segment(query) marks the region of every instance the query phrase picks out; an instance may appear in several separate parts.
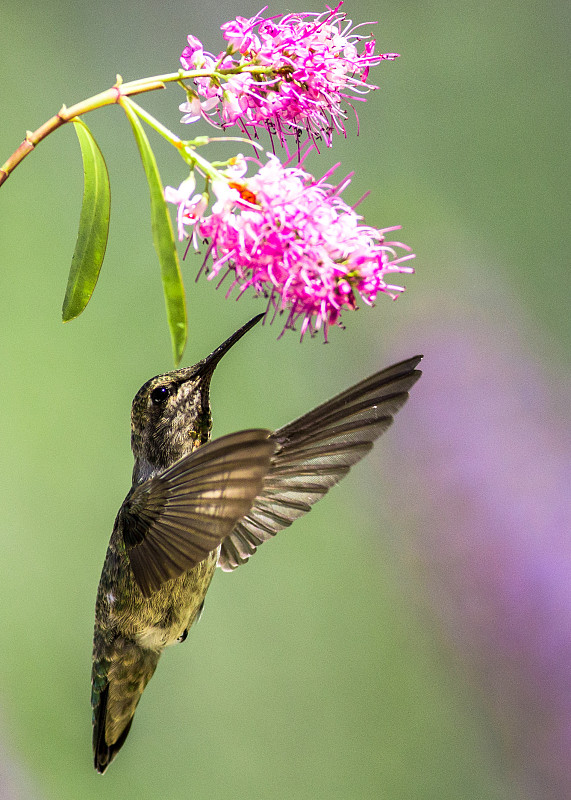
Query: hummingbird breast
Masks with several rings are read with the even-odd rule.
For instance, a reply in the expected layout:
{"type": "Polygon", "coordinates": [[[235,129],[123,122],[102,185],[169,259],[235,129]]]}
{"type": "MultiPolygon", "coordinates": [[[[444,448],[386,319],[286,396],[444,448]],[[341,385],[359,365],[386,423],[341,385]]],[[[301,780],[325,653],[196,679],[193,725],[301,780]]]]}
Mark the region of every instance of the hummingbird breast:
{"type": "MultiPolygon", "coordinates": [[[[145,602],[153,605],[148,616],[148,623],[143,625],[134,637],[138,644],[143,648],[161,650],[186,638],[186,634],[199,615],[217,564],[219,548],[194,568],[179,578],[170,581],[164,586],[164,600],[154,596],[145,602]]],[[[158,596],[163,590],[159,590],[158,596]]]]}
{"type": "Polygon", "coordinates": [[[115,540],[115,535],[110,544],[98,592],[96,614],[96,633],[100,634],[101,640],[110,646],[117,637],[127,638],[146,650],[161,651],[164,647],[174,644],[185,635],[189,628],[198,617],[217,564],[219,549],[210,553],[207,558],[179,577],[168,581],[150,597],[144,597],[132,576],[126,556],[115,540]]]}

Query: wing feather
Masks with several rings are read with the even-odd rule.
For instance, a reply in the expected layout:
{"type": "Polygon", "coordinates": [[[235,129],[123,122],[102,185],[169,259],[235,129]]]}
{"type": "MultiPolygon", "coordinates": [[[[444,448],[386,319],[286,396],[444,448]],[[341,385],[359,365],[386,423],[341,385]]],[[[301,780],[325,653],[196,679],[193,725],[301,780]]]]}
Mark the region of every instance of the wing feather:
{"type": "Polygon", "coordinates": [[[167,581],[191,569],[217,547],[249,509],[254,499],[261,490],[263,477],[268,470],[276,444],[269,436],[269,431],[260,429],[243,431],[223,437],[204,446],[180,460],[159,476],[154,477],[134,488],[127,497],[120,511],[118,521],[135,580],[146,598],[154,593],[167,581]]]}
{"type": "Polygon", "coordinates": [[[218,564],[224,571],[229,571],[244,563],[255,553],[258,546],[304,514],[372,448],[374,442],[392,423],[393,417],[408,399],[408,392],[422,374],[416,368],[422,357],[416,356],[373,375],[273,433],[270,438],[276,442],[276,449],[271,458],[271,467],[263,479],[262,488],[251,508],[236,524],[231,533],[223,540],[218,564]]]}

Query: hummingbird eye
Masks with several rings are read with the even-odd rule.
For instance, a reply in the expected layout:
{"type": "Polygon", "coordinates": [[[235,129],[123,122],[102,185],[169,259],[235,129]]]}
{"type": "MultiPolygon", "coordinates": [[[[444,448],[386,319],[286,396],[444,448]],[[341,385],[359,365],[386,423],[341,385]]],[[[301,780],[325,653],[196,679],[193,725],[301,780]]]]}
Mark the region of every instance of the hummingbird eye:
{"type": "Polygon", "coordinates": [[[153,404],[158,405],[163,403],[167,400],[171,393],[171,387],[164,385],[162,385],[155,388],[151,393],[150,397],[153,404]]]}

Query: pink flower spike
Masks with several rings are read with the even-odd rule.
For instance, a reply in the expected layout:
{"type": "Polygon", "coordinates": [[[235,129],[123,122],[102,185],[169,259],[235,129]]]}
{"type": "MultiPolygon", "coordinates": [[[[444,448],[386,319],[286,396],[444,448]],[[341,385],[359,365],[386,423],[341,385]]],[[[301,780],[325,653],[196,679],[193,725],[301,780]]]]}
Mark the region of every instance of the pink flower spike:
{"type": "MultiPolygon", "coordinates": [[[[374,55],[375,41],[357,32],[357,28],[339,10],[341,3],[321,14],[290,14],[263,19],[261,13],[249,19],[239,17],[222,25],[223,36],[228,44],[227,51],[216,57],[204,51],[200,42],[191,36],[180,60],[187,69],[225,67],[245,71],[229,75],[219,75],[215,78],[195,78],[196,93],[207,98],[215,96],[222,102],[202,111],[222,129],[237,123],[243,130],[264,128],[284,144],[287,136],[298,137],[303,129],[311,139],[323,138],[330,146],[333,133],[345,135],[346,105],[352,108],[347,98],[365,94],[376,87],[367,83],[369,70],[383,62],[398,57],[394,53],[374,55]],[[251,66],[262,67],[267,71],[252,76],[246,69],[251,66]],[[364,39],[364,46],[359,52],[359,46],[364,39]]],[[[199,118],[195,113],[187,113],[182,121],[189,122],[199,118]]]]}
{"type": "Polygon", "coordinates": [[[316,179],[299,167],[287,167],[271,154],[252,177],[242,177],[243,162],[238,161],[238,168],[223,179],[212,182],[212,190],[217,198],[211,214],[193,222],[195,235],[209,241],[211,268],[209,278],[224,277],[229,269],[234,273],[227,295],[236,287],[239,297],[250,287],[257,295],[265,295],[275,314],[285,314],[284,331],[301,322],[301,337],[322,330],[326,341],[330,326],[341,324],[342,311],[357,309],[358,298],[372,306],[380,292],[393,297],[404,288],[386,284],[385,278],[390,272],[411,273],[412,268],[400,264],[413,254],[398,256],[398,249],[410,250],[406,245],[385,241],[384,231],[361,224],[361,218],[340,196],[349,180],[342,181],[337,187],[316,179]]]}

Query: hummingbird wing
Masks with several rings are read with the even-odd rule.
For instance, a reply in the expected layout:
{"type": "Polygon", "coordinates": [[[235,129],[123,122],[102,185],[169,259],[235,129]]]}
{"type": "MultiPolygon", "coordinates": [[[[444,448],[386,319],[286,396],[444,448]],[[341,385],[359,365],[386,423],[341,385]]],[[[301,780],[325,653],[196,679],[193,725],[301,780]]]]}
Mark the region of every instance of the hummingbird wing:
{"type": "Polygon", "coordinates": [[[262,487],[262,480],[270,465],[270,458],[276,446],[268,430],[257,429],[242,431],[222,437],[203,446],[181,459],[163,473],[135,487],[128,495],[120,511],[118,520],[134,577],[143,595],[148,598],[167,581],[191,569],[217,547],[249,509],[262,487]]]}
{"type": "Polygon", "coordinates": [[[276,444],[269,471],[263,480],[262,489],[251,508],[223,541],[218,564],[225,571],[229,571],[244,563],[255,553],[258,546],[304,514],[371,449],[374,441],[391,425],[394,415],[408,399],[408,392],[421,375],[421,371],[415,369],[423,356],[416,356],[377,373],[366,379],[296,420],[274,432],[270,437],[276,444]]]}

